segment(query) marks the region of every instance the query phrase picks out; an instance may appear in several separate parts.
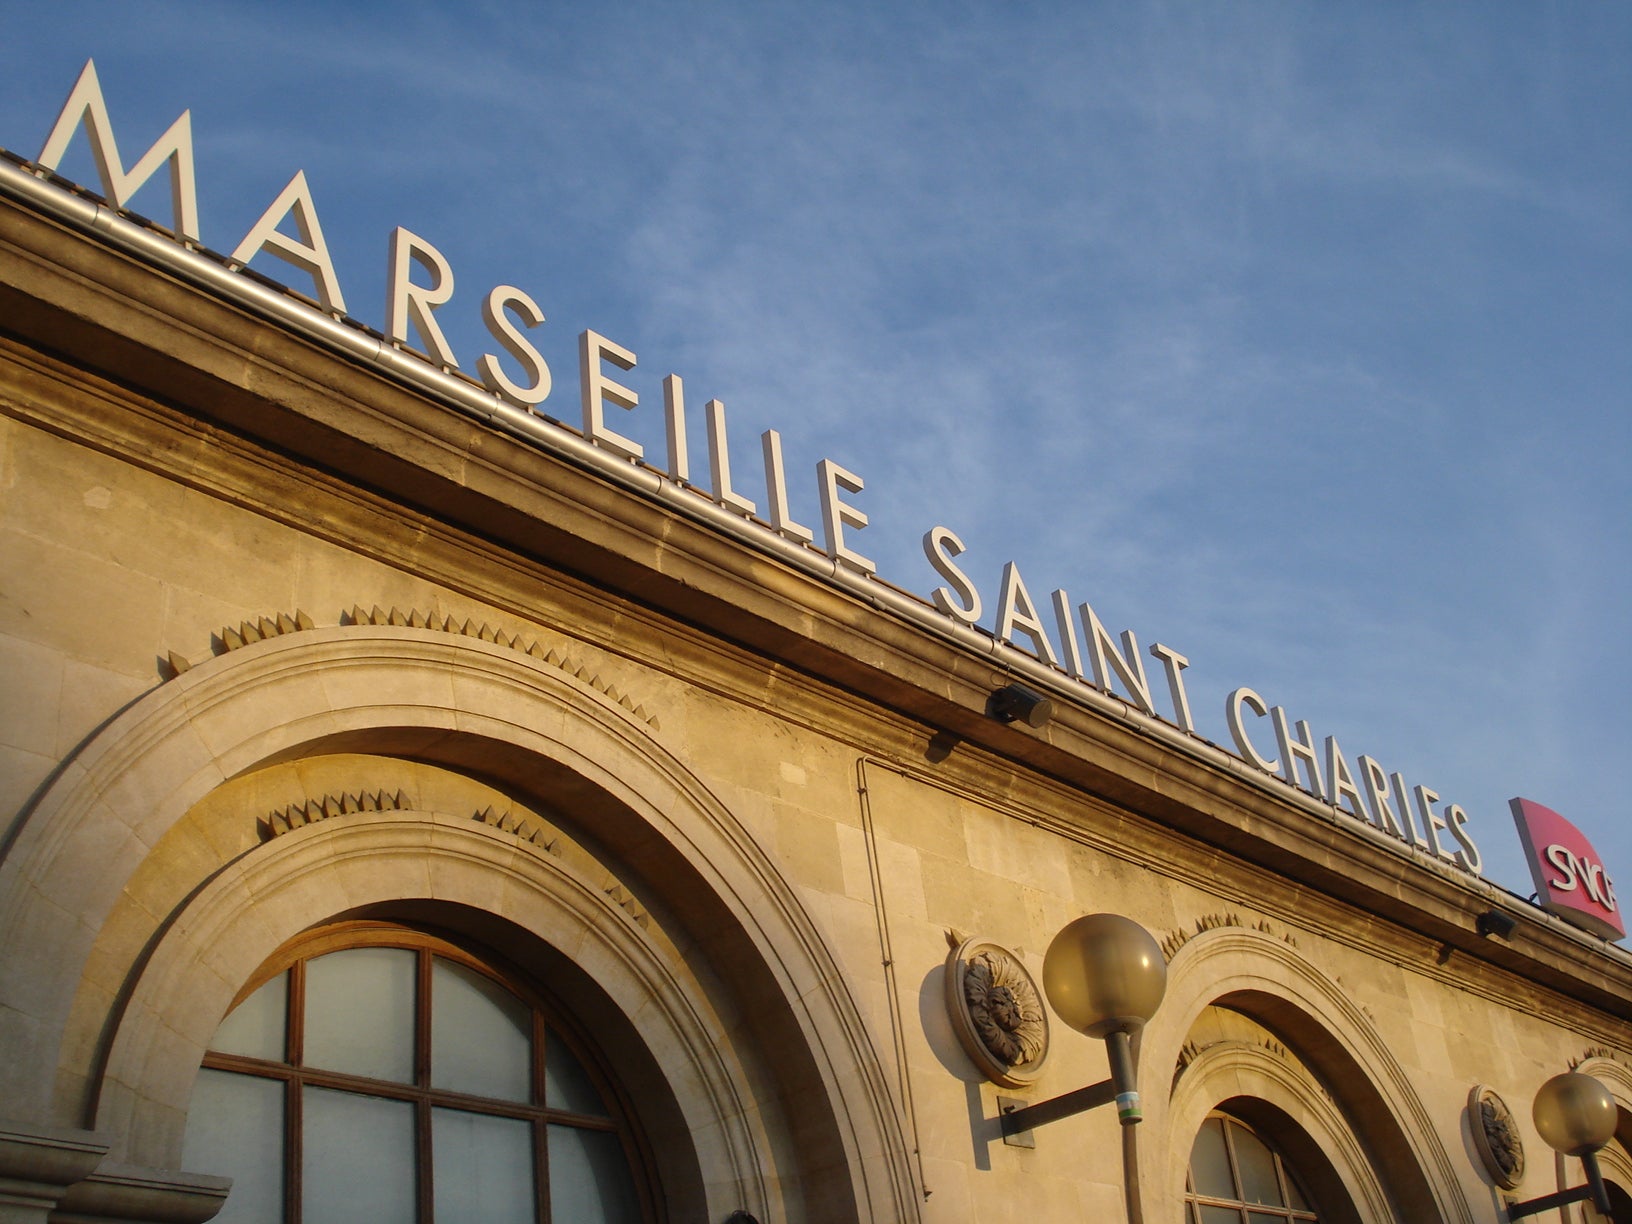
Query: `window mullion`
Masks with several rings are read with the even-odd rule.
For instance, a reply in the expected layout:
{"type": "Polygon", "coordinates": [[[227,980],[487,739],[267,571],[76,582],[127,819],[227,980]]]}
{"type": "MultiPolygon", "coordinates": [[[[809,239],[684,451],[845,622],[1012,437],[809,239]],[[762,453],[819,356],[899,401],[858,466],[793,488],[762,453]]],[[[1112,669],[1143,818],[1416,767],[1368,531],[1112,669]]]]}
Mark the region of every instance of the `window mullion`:
{"type": "Polygon", "coordinates": [[[306,961],[296,961],[288,970],[289,978],[287,997],[286,1042],[286,1058],[289,1065],[298,1067],[304,1065],[304,1024],[306,985],[306,961]]]}
{"type": "MultiPolygon", "coordinates": [[[[1226,1119],[1221,1127],[1225,1149],[1231,1175],[1233,1192],[1237,1203],[1245,1204],[1245,1193],[1234,1143],[1234,1128],[1230,1120],[1226,1119]]],[[[1244,1207],[1242,1207],[1242,1219],[1244,1224],[1246,1219],[1244,1207]]]]}
{"type": "Polygon", "coordinates": [[[303,1125],[302,1086],[298,1076],[293,1076],[284,1083],[285,1120],[284,1135],[285,1154],[284,1185],[284,1218],[287,1224],[301,1224],[303,1184],[302,1174],[303,1164],[302,1129],[303,1125]]]}
{"type": "Polygon", "coordinates": [[[301,1224],[303,1213],[303,1087],[299,1069],[304,1063],[304,1025],[306,984],[305,961],[298,961],[289,967],[286,1030],[286,1058],[293,1071],[285,1086],[285,1125],[284,1218],[287,1224],[301,1224]]]}
{"type": "Polygon", "coordinates": [[[431,1135],[432,1117],[428,1094],[431,1084],[431,977],[432,959],[429,949],[420,948],[417,953],[415,1003],[415,1083],[420,1095],[415,1104],[415,1156],[418,1224],[434,1224],[434,1172],[431,1135]]]}
{"type": "Polygon", "coordinates": [[[428,1099],[422,1098],[415,1102],[416,1133],[415,1138],[416,1151],[417,1224],[432,1224],[434,1217],[434,1174],[431,1145],[432,1107],[428,1099]]]}
{"type": "Polygon", "coordinates": [[[431,953],[426,949],[418,949],[416,963],[415,1016],[415,1083],[421,1090],[428,1090],[431,1085],[431,968],[432,962],[431,953]]]}
{"type": "MultiPolygon", "coordinates": [[[[551,1216],[549,1195],[548,1124],[543,1116],[532,1121],[535,1198],[535,1219],[541,1224],[550,1224],[551,1216]]],[[[531,1010],[532,1080],[533,1104],[541,1109],[548,1106],[545,1094],[546,1078],[545,1073],[547,1031],[540,1013],[536,1007],[531,1010]]]]}

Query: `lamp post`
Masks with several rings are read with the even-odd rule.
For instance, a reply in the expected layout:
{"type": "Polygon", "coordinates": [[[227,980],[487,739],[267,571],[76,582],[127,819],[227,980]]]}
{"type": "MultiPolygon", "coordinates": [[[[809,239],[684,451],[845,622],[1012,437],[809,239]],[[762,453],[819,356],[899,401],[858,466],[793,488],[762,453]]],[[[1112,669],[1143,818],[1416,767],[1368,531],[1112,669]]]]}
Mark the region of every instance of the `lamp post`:
{"type": "Polygon", "coordinates": [[[1053,1010],[1071,1028],[1106,1042],[1111,1079],[1000,1116],[1000,1130],[1006,1137],[1115,1101],[1123,1140],[1124,1186],[1129,1224],[1143,1224],[1137,1169],[1136,1125],[1142,1118],[1131,1040],[1155,1012],[1166,990],[1166,963],[1159,946],[1149,933],[1131,919],[1113,914],[1093,914],[1072,921],[1055,936],[1045,955],[1042,983],[1053,1010]]]}
{"type": "Polygon", "coordinates": [[[1588,1180],[1585,1185],[1529,1200],[1507,1204],[1508,1220],[1516,1220],[1564,1205],[1590,1198],[1601,1215],[1610,1217],[1612,1209],[1597,1161],[1597,1153],[1614,1135],[1619,1112],[1611,1092],[1595,1077],[1575,1071],[1553,1076],[1538,1090],[1533,1107],[1533,1121],[1543,1141],[1563,1155],[1580,1157],[1588,1180]]]}

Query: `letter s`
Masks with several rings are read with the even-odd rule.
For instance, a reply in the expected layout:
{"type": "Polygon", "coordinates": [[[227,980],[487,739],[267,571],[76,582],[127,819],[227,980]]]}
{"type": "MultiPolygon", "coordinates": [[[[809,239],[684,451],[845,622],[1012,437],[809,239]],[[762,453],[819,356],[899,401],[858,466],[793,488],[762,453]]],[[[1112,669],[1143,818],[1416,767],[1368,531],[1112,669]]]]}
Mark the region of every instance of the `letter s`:
{"type": "Polygon", "coordinates": [[[1560,844],[1552,844],[1545,850],[1545,858],[1560,873],[1561,879],[1549,882],[1551,887],[1560,892],[1566,892],[1576,890],[1577,882],[1574,857],[1566,847],[1560,844]]]}

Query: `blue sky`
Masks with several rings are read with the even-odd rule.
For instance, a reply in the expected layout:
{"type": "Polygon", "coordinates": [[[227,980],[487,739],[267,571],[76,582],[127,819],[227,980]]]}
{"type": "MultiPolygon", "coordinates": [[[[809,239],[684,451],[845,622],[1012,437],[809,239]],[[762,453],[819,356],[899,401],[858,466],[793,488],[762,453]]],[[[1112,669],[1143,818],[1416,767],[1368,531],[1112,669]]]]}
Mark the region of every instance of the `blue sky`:
{"type": "MultiPolygon", "coordinates": [[[[756,501],[757,434],[781,431],[799,519],[816,522],[813,464],[829,456],[867,481],[854,500],[872,521],[852,542],[894,583],[925,597],[940,582],[918,548],[928,527],[950,526],[990,610],[1004,562],[1016,561],[1037,601],[1063,586],[1108,624],[1182,650],[1200,731],[1224,745],[1223,697],[1240,684],[1468,809],[1491,881],[1530,893],[1506,800],[1523,794],[1579,824],[1632,891],[1632,824],[1622,816],[1632,657],[1626,626],[1632,572],[1632,9],[1612,4],[637,4],[633,5],[0,3],[7,69],[0,87],[0,146],[34,157],[82,63],[94,56],[127,161],[191,108],[205,243],[229,252],[297,168],[306,171],[352,315],[381,326],[388,234],[405,225],[448,257],[458,288],[438,317],[465,369],[488,349],[479,303],[500,282],[529,291],[550,320],[534,336],[556,375],[548,412],[577,420],[575,336],[588,326],[636,351],[642,408],[617,427],[659,451],[661,376],[680,372],[692,403],[717,395],[729,409],[739,486],[756,501]]],[[[95,185],[82,139],[62,169],[95,185]]],[[[255,267],[308,292],[290,267],[264,256],[255,267]]],[[[160,189],[135,207],[165,217],[160,189]]]]}

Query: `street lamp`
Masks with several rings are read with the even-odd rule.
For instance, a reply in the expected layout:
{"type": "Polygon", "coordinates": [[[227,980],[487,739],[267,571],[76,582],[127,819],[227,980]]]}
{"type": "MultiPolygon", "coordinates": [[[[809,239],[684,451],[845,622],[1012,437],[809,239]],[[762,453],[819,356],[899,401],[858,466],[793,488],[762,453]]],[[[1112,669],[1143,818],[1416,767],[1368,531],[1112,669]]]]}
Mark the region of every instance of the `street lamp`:
{"type": "Polygon", "coordinates": [[[1000,1116],[1000,1132],[1006,1137],[1115,1101],[1123,1139],[1124,1178],[1129,1224],[1142,1224],[1134,1125],[1142,1119],[1131,1039],[1153,1015],[1166,990],[1166,964],[1159,945],[1142,926],[1118,914],[1093,914],[1072,921],[1055,936],[1045,955],[1042,983],[1052,1008],[1069,1027],[1106,1042],[1111,1079],[1000,1116]]]}
{"type": "Polygon", "coordinates": [[[1590,1198],[1600,1214],[1608,1218],[1613,1212],[1597,1161],[1597,1153],[1614,1136],[1619,1111],[1609,1090],[1593,1076],[1570,1071],[1550,1078],[1537,1093],[1533,1108],[1533,1121],[1543,1141],[1563,1155],[1580,1157],[1588,1180],[1585,1185],[1518,1203],[1508,1204],[1508,1220],[1516,1220],[1564,1205],[1590,1198]]]}

